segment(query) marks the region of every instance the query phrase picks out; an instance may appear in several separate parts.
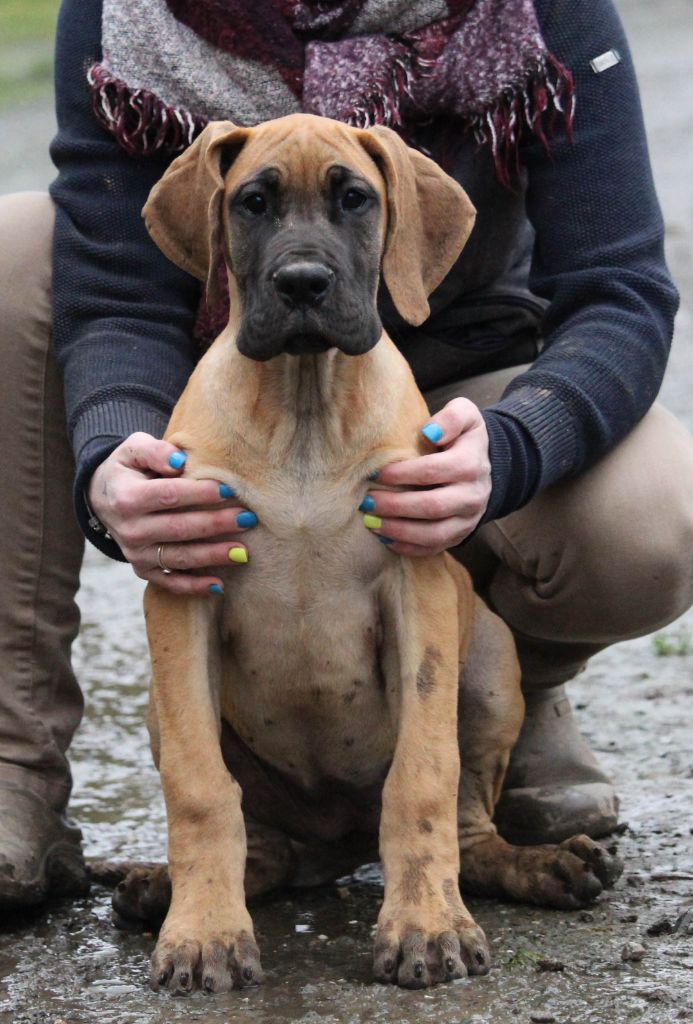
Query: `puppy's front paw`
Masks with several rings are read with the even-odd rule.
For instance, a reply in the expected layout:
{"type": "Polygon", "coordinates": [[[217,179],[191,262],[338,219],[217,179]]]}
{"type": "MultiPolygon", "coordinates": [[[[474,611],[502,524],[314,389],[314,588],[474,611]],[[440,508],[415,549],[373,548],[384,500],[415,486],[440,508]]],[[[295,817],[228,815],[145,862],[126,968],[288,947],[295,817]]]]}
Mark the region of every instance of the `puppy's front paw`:
{"type": "Polygon", "coordinates": [[[221,931],[204,938],[195,937],[183,938],[178,930],[165,929],[156,946],[151,963],[150,983],[153,990],[166,989],[174,995],[188,994],[198,987],[206,992],[225,992],[258,984],[262,981],[260,954],[251,929],[235,932],[221,931]]]}
{"type": "Polygon", "coordinates": [[[412,930],[393,941],[385,937],[376,939],[374,954],[374,977],[382,983],[393,983],[405,988],[419,989],[465,977],[469,974],[486,974],[490,965],[490,955],[485,937],[479,926],[473,925],[458,932],[450,931],[433,934],[418,930],[412,930]]]}
{"type": "Polygon", "coordinates": [[[443,900],[430,899],[420,908],[398,907],[393,914],[384,906],[380,916],[374,948],[374,977],[380,982],[393,983],[406,988],[423,988],[472,975],[487,974],[491,960],[485,935],[469,914],[461,900],[457,883],[449,879],[442,885],[443,900]]]}

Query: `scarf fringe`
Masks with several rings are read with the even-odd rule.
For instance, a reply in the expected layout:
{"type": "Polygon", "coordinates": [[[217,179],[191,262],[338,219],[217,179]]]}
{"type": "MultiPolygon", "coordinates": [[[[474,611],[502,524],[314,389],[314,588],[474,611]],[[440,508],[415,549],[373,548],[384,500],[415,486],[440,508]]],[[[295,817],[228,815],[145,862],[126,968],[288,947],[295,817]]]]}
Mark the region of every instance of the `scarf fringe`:
{"type": "Polygon", "coordinates": [[[161,151],[170,154],[178,154],[185,150],[208,123],[209,118],[194,115],[184,108],[168,106],[153,93],[144,89],[132,89],[123,81],[115,77],[101,64],[94,64],[86,75],[91,91],[92,107],[95,115],[104,128],[116,138],[120,146],[130,155],[136,157],[148,156],[161,151]]]}
{"type": "MultiPolygon", "coordinates": [[[[477,143],[490,145],[498,181],[511,190],[519,172],[519,146],[526,137],[534,135],[549,152],[549,141],[555,134],[557,118],[562,118],[567,139],[571,142],[575,102],[573,73],[548,53],[529,70],[523,88],[507,88],[500,98],[477,113],[468,123],[477,143]]],[[[127,153],[137,158],[162,151],[173,156],[187,148],[208,123],[209,118],[194,115],[184,108],[168,106],[154,94],[144,89],[131,89],[101,64],[95,64],[88,73],[94,113],[104,128],[112,134],[127,153]]],[[[417,79],[431,72],[436,63],[410,51],[398,54],[380,88],[362,95],[346,122],[363,130],[378,124],[401,129],[403,125],[402,107],[407,103],[415,106],[414,85],[417,79]]]]}
{"type": "Polygon", "coordinates": [[[572,141],[572,130],[575,107],[575,87],[572,73],[549,53],[529,72],[524,86],[519,90],[508,89],[501,98],[478,113],[468,125],[478,143],[490,145],[498,180],[509,189],[513,188],[512,179],[519,175],[519,146],[531,134],[540,141],[547,153],[550,151],[549,140],[555,135],[557,118],[561,116],[568,141],[572,141]]]}
{"type": "Polygon", "coordinates": [[[382,125],[393,128],[403,126],[402,107],[405,101],[415,105],[414,86],[416,80],[431,72],[437,61],[424,58],[411,51],[398,54],[382,87],[360,97],[347,121],[352,126],[364,129],[378,125],[382,125]]]}

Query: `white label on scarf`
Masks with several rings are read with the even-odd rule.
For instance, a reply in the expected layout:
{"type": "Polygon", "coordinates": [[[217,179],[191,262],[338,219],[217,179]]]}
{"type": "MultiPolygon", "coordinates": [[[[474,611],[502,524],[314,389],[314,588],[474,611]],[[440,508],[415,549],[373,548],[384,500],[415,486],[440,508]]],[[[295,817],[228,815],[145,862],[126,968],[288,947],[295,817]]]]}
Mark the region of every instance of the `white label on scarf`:
{"type": "Polygon", "coordinates": [[[616,65],[621,62],[621,56],[617,50],[611,49],[590,61],[590,66],[595,73],[600,73],[616,65]]]}

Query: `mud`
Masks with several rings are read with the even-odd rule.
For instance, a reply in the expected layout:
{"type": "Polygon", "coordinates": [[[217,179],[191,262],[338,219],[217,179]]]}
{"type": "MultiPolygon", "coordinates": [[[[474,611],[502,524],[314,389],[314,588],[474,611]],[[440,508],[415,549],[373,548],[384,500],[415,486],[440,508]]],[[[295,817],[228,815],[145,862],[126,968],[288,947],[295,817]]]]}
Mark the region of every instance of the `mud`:
{"type": "MultiPolygon", "coordinates": [[[[150,993],[145,985],[152,938],[111,929],[109,893],[96,887],[88,898],[0,922],[0,1024],[175,1024],[179,1022],[299,1022],[303,1024],[352,1024],[435,1021],[450,1024],[508,1024],[512,1022],[618,1024],[633,1021],[661,1024],[693,1019],[693,733],[690,708],[693,695],[693,611],[665,631],[665,641],[644,637],[602,652],[569,688],[583,729],[619,788],[626,831],[617,841],[627,869],[614,891],[589,911],[568,914],[470,899],[469,905],[489,938],[495,963],[489,975],[420,994],[371,984],[371,932],[382,894],[378,866],[369,866],[343,884],[267,903],[253,911],[267,977],[264,988],[250,992],[176,999],[150,993]]],[[[73,746],[75,789],[70,811],[83,827],[88,858],[162,860],[165,849],[164,811],[158,781],[150,761],[144,725],[148,668],[140,610],[141,586],[127,567],[108,562],[92,551],[86,561],[80,600],[84,620],[75,659],[87,700],[86,717],[73,746]]],[[[693,79],[690,46],[693,18],[687,0],[668,0],[656,5],[629,0],[620,4],[638,60],[656,176],[667,222],[669,259],[684,296],[673,356],[663,391],[664,402],[693,428],[689,397],[693,371],[693,201],[687,168],[693,167],[693,79]]],[[[20,162],[9,168],[3,155],[0,186],[43,187],[48,181],[36,179],[36,161],[24,175],[20,162]]],[[[32,137],[34,153],[51,118],[42,108],[32,137]]],[[[32,152],[29,142],[18,142],[18,153],[32,152]]]]}

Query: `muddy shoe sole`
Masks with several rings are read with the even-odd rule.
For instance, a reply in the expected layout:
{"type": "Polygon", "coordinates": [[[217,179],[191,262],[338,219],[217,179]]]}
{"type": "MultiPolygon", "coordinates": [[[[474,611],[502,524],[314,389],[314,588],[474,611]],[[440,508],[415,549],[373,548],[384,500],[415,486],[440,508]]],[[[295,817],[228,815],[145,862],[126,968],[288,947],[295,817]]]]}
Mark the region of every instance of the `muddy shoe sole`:
{"type": "Polygon", "coordinates": [[[11,908],[38,905],[50,896],[76,896],[88,894],[90,886],[81,853],[67,844],[58,844],[49,851],[44,862],[39,868],[34,878],[27,880],[18,880],[7,876],[0,865],[0,906],[11,908]]]}
{"type": "Polygon", "coordinates": [[[494,815],[494,821],[501,836],[514,845],[536,845],[546,843],[559,843],[577,834],[583,834],[595,839],[609,835],[617,828],[619,802],[612,785],[607,782],[595,782],[566,786],[561,785],[512,789],[502,793],[494,815]]]}
{"type": "Polygon", "coordinates": [[[83,895],[89,891],[89,882],[81,850],[81,831],[58,814],[34,793],[14,786],[0,785],[0,906],[12,909],[38,905],[50,896],[72,896],[83,895]]]}

